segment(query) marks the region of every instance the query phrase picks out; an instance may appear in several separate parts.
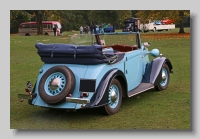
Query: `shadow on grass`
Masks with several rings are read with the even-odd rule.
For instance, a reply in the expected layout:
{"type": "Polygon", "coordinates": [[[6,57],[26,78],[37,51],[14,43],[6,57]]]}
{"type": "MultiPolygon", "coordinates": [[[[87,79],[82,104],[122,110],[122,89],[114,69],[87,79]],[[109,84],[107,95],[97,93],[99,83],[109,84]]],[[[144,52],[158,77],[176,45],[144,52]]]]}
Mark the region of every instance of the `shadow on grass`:
{"type": "Polygon", "coordinates": [[[128,104],[132,104],[132,102],[133,100],[135,105],[139,103],[141,103],[139,102],[147,99],[151,99],[149,98],[152,97],[154,95],[162,94],[160,93],[163,91],[156,91],[155,89],[151,89],[151,90],[146,91],[136,95],[129,98],[123,98],[122,105],[128,104]]]}
{"type": "MultiPolygon", "coordinates": [[[[43,108],[39,109],[41,110],[34,111],[34,115],[38,116],[38,115],[42,116],[41,115],[50,117],[53,116],[60,116],[58,115],[65,117],[74,117],[72,118],[79,117],[91,117],[96,116],[98,117],[109,116],[105,114],[103,110],[103,107],[98,107],[96,108],[90,108],[74,110],[59,109],[43,108]]],[[[155,95],[157,94],[154,89],[147,91],[129,98],[123,98],[121,106],[121,107],[122,112],[124,107],[125,108],[127,107],[125,106],[136,105],[142,101],[146,100],[147,99],[151,99],[149,98],[153,96],[151,95],[155,95]]]]}

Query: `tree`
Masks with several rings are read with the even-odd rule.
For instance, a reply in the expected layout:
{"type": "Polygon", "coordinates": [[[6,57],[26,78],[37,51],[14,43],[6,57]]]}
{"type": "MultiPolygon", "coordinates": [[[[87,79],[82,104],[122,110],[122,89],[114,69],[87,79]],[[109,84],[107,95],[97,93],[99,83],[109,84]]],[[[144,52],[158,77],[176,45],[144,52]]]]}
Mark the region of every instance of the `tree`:
{"type": "Polygon", "coordinates": [[[90,11],[82,10],[73,10],[72,12],[74,16],[74,22],[72,22],[74,30],[75,29],[79,29],[81,25],[84,26],[89,25],[88,18],[88,12],[90,11]]]}
{"type": "Polygon", "coordinates": [[[36,18],[37,22],[37,35],[43,35],[43,28],[42,23],[45,12],[44,10],[36,10],[35,13],[36,18]]]}
{"type": "Polygon", "coordinates": [[[31,20],[31,15],[27,12],[23,10],[11,10],[10,13],[10,29],[13,28],[18,28],[21,23],[23,22],[27,22],[31,20]]]}
{"type": "Polygon", "coordinates": [[[60,16],[63,29],[64,30],[69,30],[67,31],[72,30],[73,30],[74,26],[74,23],[77,23],[75,22],[76,16],[73,12],[74,11],[68,10],[70,11],[66,10],[62,10],[61,12],[60,10],[60,16]]]}
{"type": "Polygon", "coordinates": [[[47,20],[55,20],[59,21],[60,15],[59,17],[59,12],[56,10],[27,10],[27,11],[31,16],[32,14],[32,18],[36,20],[37,24],[37,35],[43,35],[43,30],[42,21],[47,20]]]}
{"type": "Polygon", "coordinates": [[[165,18],[174,19],[175,21],[175,23],[180,25],[179,29],[179,33],[185,33],[184,30],[184,21],[185,17],[189,17],[190,15],[190,11],[188,10],[141,10],[143,11],[138,11],[135,15],[143,20],[148,19],[161,19],[165,18]]]}
{"type": "Polygon", "coordinates": [[[109,24],[113,24],[111,25],[120,27],[122,26],[125,19],[131,17],[132,15],[132,11],[130,10],[91,10],[89,13],[89,21],[91,22],[95,22],[97,24],[103,24],[101,23],[109,24]]]}

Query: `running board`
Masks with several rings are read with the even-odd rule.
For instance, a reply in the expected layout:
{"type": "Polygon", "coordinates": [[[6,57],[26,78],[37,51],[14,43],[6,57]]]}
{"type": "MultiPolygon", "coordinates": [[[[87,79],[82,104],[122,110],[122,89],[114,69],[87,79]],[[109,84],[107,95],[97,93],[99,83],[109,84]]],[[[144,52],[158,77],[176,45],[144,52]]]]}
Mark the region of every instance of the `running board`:
{"type": "Polygon", "coordinates": [[[150,83],[141,83],[139,86],[132,90],[128,92],[128,97],[131,97],[138,94],[148,90],[154,88],[154,85],[150,83]]]}

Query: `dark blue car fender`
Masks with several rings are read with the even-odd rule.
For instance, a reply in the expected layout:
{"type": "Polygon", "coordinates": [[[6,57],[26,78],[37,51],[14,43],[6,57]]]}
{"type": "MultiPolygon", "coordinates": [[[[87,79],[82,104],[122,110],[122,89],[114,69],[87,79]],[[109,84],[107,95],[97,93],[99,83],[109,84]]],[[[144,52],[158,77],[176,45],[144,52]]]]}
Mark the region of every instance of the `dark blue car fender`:
{"type": "Polygon", "coordinates": [[[170,73],[173,73],[172,68],[173,70],[173,67],[170,60],[168,58],[164,57],[158,57],[156,58],[149,63],[147,65],[145,73],[142,80],[143,83],[151,83],[155,85],[159,84],[162,79],[162,66],[165,62],[168,65],[170,73]]]}
{"type": "Polygon", "coordinates": [[[109,71],[103,76],[103,77],[97,88],[96,92],[91,99],[89,104],[86,105],[85,108],[98,107],[105,105],[108,103],[108,96],[109,90],[108,92],[110,84],[113,79],[116,78],[118,79],[122,87],[123,92],[123,96],[124,98],[126,94],[127,96],[127,82],[124,74],[121,70],[117,69],[113,69],[109,71]]]}

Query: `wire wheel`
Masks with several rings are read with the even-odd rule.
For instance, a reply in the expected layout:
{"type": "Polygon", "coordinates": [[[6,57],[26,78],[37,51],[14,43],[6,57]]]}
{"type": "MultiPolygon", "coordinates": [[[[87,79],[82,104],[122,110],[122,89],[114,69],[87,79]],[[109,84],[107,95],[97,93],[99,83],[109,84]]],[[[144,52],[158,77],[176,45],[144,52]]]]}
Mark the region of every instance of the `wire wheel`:
{"type": "Polygon", "coordinates": [[[122,89],[120,83],[117,79],[113,79],[109,87],[108,98],[108,104],[104,106],[106,114],[111,115],[117,113],[119,111],[122,101],[122,89]]]}
{"type": "Polygon", "coordinates": [[[170,78],[170,74],[168,66],[166,63],[164,63],[162,69],[162,78],[161,82],[157,85],[155,87],[156,90],[161,91],[167,89],[169,82],[170,78]]]}

